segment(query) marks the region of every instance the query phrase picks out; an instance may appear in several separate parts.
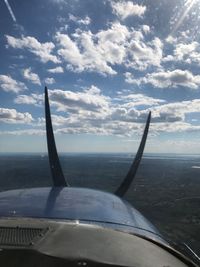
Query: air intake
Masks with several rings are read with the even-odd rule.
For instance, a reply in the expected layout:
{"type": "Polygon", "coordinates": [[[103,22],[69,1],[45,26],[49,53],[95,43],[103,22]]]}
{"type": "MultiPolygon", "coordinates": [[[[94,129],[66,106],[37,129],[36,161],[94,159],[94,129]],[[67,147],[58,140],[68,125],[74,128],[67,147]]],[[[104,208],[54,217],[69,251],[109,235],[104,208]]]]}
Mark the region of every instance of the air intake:
{"type": "Polygon", "coordinates": [[[34,243],[35,242],[42,238],[47,231],[47,228],[32,228],[26,227],[28,228],[20,227],[0,227],[0,247],[5,246],[17,246],[27,247],[33,245],[34,243]]]}

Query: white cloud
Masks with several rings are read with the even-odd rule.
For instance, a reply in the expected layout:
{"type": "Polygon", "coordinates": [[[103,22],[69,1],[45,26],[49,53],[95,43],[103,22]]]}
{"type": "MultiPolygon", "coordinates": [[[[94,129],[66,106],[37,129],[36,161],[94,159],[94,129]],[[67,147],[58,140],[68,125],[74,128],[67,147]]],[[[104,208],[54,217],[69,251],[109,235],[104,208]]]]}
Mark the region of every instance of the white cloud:
{"type": "Polygon", "coordinates": [[[60,66],[58,66],[58,67],[46,70],[49,72],[52,73],[63,73],[64,71],[62,67],[60,66]]]}
{"type": "Polygon", "coordinates": [[[166,102],[166,101],[162,99],[158,99],[144,95],[145,94],[125,94],[127,95],[122,95],[120,99],[126,102],[125,104],[122,104],[122,106],[128,108],[142,106],[157,106],[162,104],[166,102]]]}
{"type": "Polygon", "coordinates": [[[83,24],[84,25],[88,25],[92,22],[91,21],[90,17],[86,16],[84,17],[86,18],[83,18],[77,17],[71,14],[69,14],[69,20],[70,20],[80,25],[83,24]]]}
{"type": "Polygon", "coordinates": [[[113,13],[117,15],[119,17],[124,20],[125,19],[130,16],[139,16],[139,17],[143,16],[146,10],[146,6],[139,5],[134,3],[130,1],[111,1],[111,5],[113,10],[113,13]]]}
{"type": "Polygon", "coordinates": [[[89,32],[82,32],[76,37],[78,38],[77,43],[72,40],[69,36],[65,34],[57,33],[56,38],[60,45],[60,48],[57,53],[61,56],[64,61],[69,62],[68,68],[72,70],[77,72],[81,72],[85,70],[91,71],[95,71],[106,74],[117,74],[107,63],[108,60],[104,57],[103,52],[105,51],[101,51],[95,46],[92,34],[89,32]],[[80,50],[79,48],[80,45],[80,50]]]}
{"type": "MultiPolygon", "coordinates": [[[[77,28],[74,33],[69,34],[65,33],[57,32],[55,36],[56,48],[53,42],[40,43],[36,38],[29,36],[27,37],[17,38],[7,35],[7,39],[8,45],[14,48],[22,49],[23,48],[28,50],[37,56],[43,62],[51,61],[55,63],[61,62],[66,65],[66,69],[76,72],[81,72],[86,71],[93,72],[97,72],[104,75],[113,75],[118,73],[113,67],[121,65],[129,68],[133,68],[142,71],[152,66],[159,67],[163,56],[163,43],[159,38],[146,36],[150,29],[148,25],[144,25],[138,30],[126,26],[118,22],[114,22],[109,24],[107,28],[94,33],[88,30],[77,28]],[[54,49],[57,55],[53,55],[54,49]]],[[[51,73],[62,73],[64,69],[60,66],[47,70],[51,73]]]]}
{"type": "MultiPolygon", "coordinates": [[[[96,48],[102,58],[102,62],[104,60],[108,62],[108,64],[114,65],[116,64],[120,64],[124,63],[125,60],[127,55],[127,51],[126,46],[128,46],[129,38],[131,37],[131,33],[127,27],[119,23],[115,23],[113,24],[112,24],[110,29],[100,31],[95,35],[98,39],[98,45],[96,48]]],[[[84,42],[84,37],[83,40],[84,42]]]]}
{"type": "Polygon", "coordinates": [[[135,122],[139,122],[144,121],[144,119],[141,112],[136,109],[133,107],[129,108],[125,107],[121,106],[123,107],[117,106],[119,107],[114,108],[111,115],[111,119],[112,121],[125,122],[130,122],[134,123],[135,122]]]}
{"type": "Polygon", "coordinates": [[[176,44],[174,52],[174,60],[177,60],[182,61],[189,64],[195,63],[198,65],[200,65],[200,46],[198,42],[192,42],[187,44],[183,43],[180,43],[176,44]]]}
{"type": "Polygon", "coordinates": [[[15,123],[16,124],[27,123],[31,123],[33,120],[32,115],[29,113],[28,112],[24,113],[17,112],[15,109],[1,108],[0,109],[0,121],[7,123],[11,123],[11,124],[15,123]]]}
{"type": "Polygon", "coordinates": [[[169,71],[161,71],[147,74],[146,77],[137,79],[133,77],[133,76],[130,72],[125,73],[125,80],[127,83],[140,85],[142,83],[149,83],[158,88],[176,88],[180,86],[185,87],[187,87],[191,89],[198,89],[200,85],[200,75],[193,75],[190,71],[186,70],[185,70],[175,69],[177,70],[169,71]]]}
{"type": "Polygon", "coordinates": [[[167,122],[174,121],[178,121],[182,120],[182,122],[185,118],[185,114],[193,113],[196,112],[200,112],[200,100],[198,99],[192,99],[194,100],[170,103],[158,106],[159,107],[155,107],[151,110],[153,111],[152,117],[155,118],[155,121],[169,121],[167,122]]]}
{"type": "Polygon", "coordinates": [[[50,78],[48,77],[46,78],[45,79],[45,83],[47,84],[51,84],[55,83],[55,79],[54,78],[50,78]]]}
{"type": "Polygon", "coordinates": [[[7,75],[0,75],[0,86],[4,91],[9,92],[19,93],[19,92],[27,89],[26,85],[23,83],[19,81],[13,79],[11,76],[7,75]]]}
{"type": "Polygon", "coordinates": [[[150,27],[147,25],[142,25],[142,29],[145,34],[148,34],[150,31],[150,27]]]}
{"type": "Polygon", "coordinates": [[[39,106],[43,104],[43,98],[44,100],[43,94],[39,95],[40,94],[32,94],[30,95],[19,95],[15,98],[14,102],[17,104],[27,104],[27,105],[31,104],[35,105],[39,105],[39,106]]]}
{"type": "Polygon", "coordinates": [[[176,44],[177,42],[177,38],[171,35],[167,36],[168,37],[164,40],[168,43],[171,44],[176,44]]]}
{"type": "Polygon", "coordinates": [[[130,84],[135,84],[139,85],[141,83],[141,79],[140,78],[136,79],[132,73],[128,72],[124,73],[125,78],[125,82],[129,83],[130,84]]]}
{"type": "Polygon", "coordinates": [[[28,68],[23,70],[23,74],[24,78],[33,83],[34,84],[42,85],[41,84],[40,79],[38,75],[38,74],[32,72],[31,69],[32,68],[28,68]]]}
{"type": "Polygon", "coordinates": [[[183,121],[174,121],[176,122],[158,123],[152,123],[151,126],[151,131],[157,132],[157,133],[161,132],[170,133],[187,132],[198,131],[200,130],[200,126],[196,125],[195,126],[183,121]]]}
{"type": "Polygon", "coordinates": [[[151,83],[153,86],[163,88],[167,88],[172,87],[170,88],[175,88],[179,86],[187,87],[192,89],[196,89],[199,87],[200,83],[200,75],[193,75],[190,71],[186,70],[185,70],[175,69],[177,70],[169,71],[164,71],[156,73],[148,74],[146,78],[146,82],[149,83],[151,83]]]}
{"type": "Polygon", "coordinates": [[[90,86],[92,87],[86,89],[82,92],[77,92],[58,90],[60,89],[50,90],[49,92],[51,103],[56,106],[59,110],[68,110],[72,112],[79,113],[85,111],[102,112],[106,109],[108,109],[108,104],[109,98],[101,94],[101,90],[94,86],[90,86]]]}
{"type": "Polygon", "coordinates": [[[13,48],[20,49],[26,49],[37,56],[40,60],[41,62],[46,63],[49,61],[56,63],[58,63],[60,62],[57,56],[53,55],[52,53],[55,47],[55,45],[51,42],[40,43],[36,38],[29,36],[20,38],[16,38],[12,36],[8,35],[6,35],[7,41],[9,46],[13,48]]]}
{"type": "Polygon", "coordinates": [[[141,134],[141,133],[143,129],[143,125],[139,124],[135,124],[127,122],[120,122],[117,121],[113,122],[95,124],[92,124],[93,122],[87,124],[85,123],[79,123],[79,127],[70,126],[64,128],[60,128],[56,130],[56,133],[63,134],[79,134],[83,133],[87,134],[104,135],[109,135],[126,136],[130,136],[134,133],[136,133],[141,134]]]}
{"type": "Polygon", "coordinates": [[[27,129],[23,130],[16,130],[4,131],[0,131],[0,135],[15,135],[19,136],[23,135],[21,136],[34,135],[45,135],[46,133],[46,131],[41,129],[27,129]]]}
{"type": "Polygon", "coordinates": [[[73,65],[77,66],[78,67],[82,65],[82,56],[75,42],[73,42],[67,34],[56,33],[56,39],[58,43],[59,41],[60,48],[58,51],[58,53],[62,58],[65,61],[67,61],[73,65]]]}
{"type": "Polygon", "coordinates": [[[174,52],[175,52],[175,55],[177,59],[182,60],[186,54],[187,55],[188,55],[195,51],[198,46],[198,43],[197,42],[193,42],[189,44],[186,44],[180,43],[176,45],[176,48],[174,52]]]}
{"type": "MultiPolygon", "coordinates": [[[[104,30],[101,30],[94,34],[90,31],[85,31],[78,29],[70,36],[67,34],[57,33],[55,38],[59,45],[58,53],[63,61],[68,62],[67,68],[75,72],[92,71],[107,75],[108,74],[112,75],[117,73],[113,67],[117,65],[122,65],[140,70],[144,70],[152,65],[159,67],[162,57],[163,44],[159,38],[154,38],[153,40],[145,41],[145,37],[143,34],[144,30],[138,31],[134,29],[130,29],[116,21],[110,25],[108,29],[104,30]]],[[[146,31],[148,26],[145,25],[146,31]]]]}
{"type": "Polygon", "coordinates": [[[179,63],[179,65],[181,61],[184,65],[188,65],[191,69],[191,65],[195,65],[199,66],[200,64],[200,46],[198,42],[196,41],[191,41],[191,38],[186,35],[188,34],[184,32],[178,37],[180,38],[175,38],[171,36],[168,36],[165,41],[169,44],[171,45],[171,49],[173,49],[170,53],[163,58],[163,62],[179,63]]]}
{"type": "Polygon", "coordinates": [[[57,4],[61,5],[62,4],[66,4],[66,0],[51,0],[51,2],[57,4]]]}
{"type": "Polygon", "coordinates": [[[160,65],[163,55],[163,45],[162,41],[158,38],[156,37],[151,41],[144,42],[144,37],[141,32],[135,32],[133,35],[132,39],[128,45],[128,50],[129,58],[127,63],[126,64],[127,67],[131,67],[142,71],[146,69],[151,66],[155,66],[160,67],[160,65]]]}

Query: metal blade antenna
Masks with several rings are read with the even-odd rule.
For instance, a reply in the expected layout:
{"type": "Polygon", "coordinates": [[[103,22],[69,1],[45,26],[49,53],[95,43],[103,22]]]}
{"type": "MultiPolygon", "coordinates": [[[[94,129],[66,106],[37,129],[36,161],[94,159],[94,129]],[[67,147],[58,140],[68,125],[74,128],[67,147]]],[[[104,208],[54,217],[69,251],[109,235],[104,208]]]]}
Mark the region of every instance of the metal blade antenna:
{"type": "Polygon", "coordinates": [[[133,162],[125,178],[117,190],[116,189],[115,195],[122,197],[123,197],[129,188],[135,176],[141,160],[143,153],[147,137],[150,123],[151,117],[151,113],[150,111],[147,119],[146,124],[141,141],[137,153],[133,162]]]}
{"type": "Polygon", "coordinates": [[[63,174],[59,159],[57,152],[54,136],[51,118],[50,106],[49,105],[48,91],[46,85],[45,88],[45,107],[46,127],[46,132],[47,140],[48,152],[50,167],[54,186],[58,187],[62,187],[69,186],[67,183],[63,174]]]}

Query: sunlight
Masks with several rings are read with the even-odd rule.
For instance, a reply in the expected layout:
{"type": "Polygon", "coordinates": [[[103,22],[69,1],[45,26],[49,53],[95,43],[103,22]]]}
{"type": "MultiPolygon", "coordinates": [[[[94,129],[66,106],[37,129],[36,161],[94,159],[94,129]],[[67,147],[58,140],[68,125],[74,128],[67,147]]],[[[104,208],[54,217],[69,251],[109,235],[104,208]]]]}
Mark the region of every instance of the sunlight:
{"type": "Polygon", "coordinates": [[[185,4],[184,5],[183,12],[182,12],[180,17],[177,22],[171,34],[173,34],[180,26],[183,22],[185,18],[193,6],[197,1],[198,0],[186,0],[185,4]]]}

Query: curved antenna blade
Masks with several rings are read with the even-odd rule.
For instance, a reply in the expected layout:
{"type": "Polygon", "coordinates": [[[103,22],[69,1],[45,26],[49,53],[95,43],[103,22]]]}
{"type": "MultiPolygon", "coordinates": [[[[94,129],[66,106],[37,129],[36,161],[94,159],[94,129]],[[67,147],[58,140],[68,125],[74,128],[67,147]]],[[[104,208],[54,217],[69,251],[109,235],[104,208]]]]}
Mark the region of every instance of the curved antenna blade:
{"type": "Polygon", "coordinates": [[[52,123],[51,119],[51,115],[49,103],[48,92],[46,85],[45,87],[45,107],[46,127],[46,132],[47,140],[48,152],[50,167],[54,186],[58,187],[58,186],[62,187],[69,186],[67,183],[63,174],[59,159],[57,152],[54,136],[53,131],[52,123]]]}
{"type": "Polygon", "coordinates": [[[123,197],[129,188],[135,176],[141,160],[143,153],[147,137],[150,123],[151,117],[151,113],[150,111],[147,119],[146,124],[142,138],[137,153],[133,162],[125,178],[115,193],[118,196],[123,197]]]}

